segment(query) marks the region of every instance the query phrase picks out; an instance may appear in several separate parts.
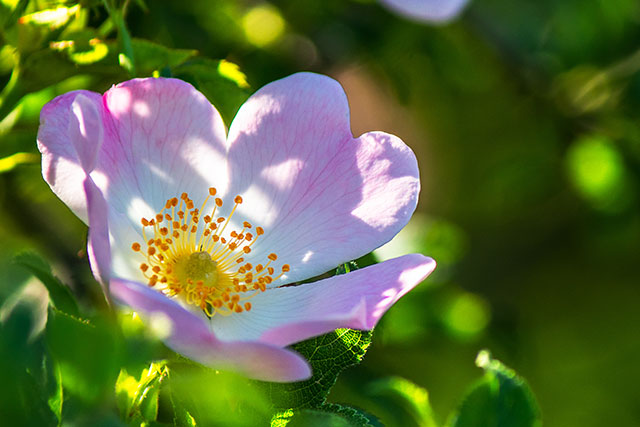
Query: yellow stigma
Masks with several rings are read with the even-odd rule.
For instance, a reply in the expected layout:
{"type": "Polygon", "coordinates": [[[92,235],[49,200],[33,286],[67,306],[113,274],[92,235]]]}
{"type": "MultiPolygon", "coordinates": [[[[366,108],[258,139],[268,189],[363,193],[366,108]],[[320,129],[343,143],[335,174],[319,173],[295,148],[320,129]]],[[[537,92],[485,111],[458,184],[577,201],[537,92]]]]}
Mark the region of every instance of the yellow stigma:
{"type": "Polygon", "coordinates": [[[280,274],[274,277],[275,271],[271,264],[278,260],[275,253],[268,254],[265,264],[252,265],[243,258],[251,252],[251,248],[265,231],[245,221],[242,229],[224,233],[237,207],[243,201],[241,195],[234,198],[235,204],[228,217],[216,217],[217,209],[223,206],[223,200],[215,197],[212,210],[203,216],[203,212],[208,200],[216,195],[216,188],[211,188],[200,209],[196,209],[193,202],[186,193],[168,200],[163,208],[152,219],[142,218],[144,243],[134,242],[131,247],[133,251],[143,256],[145,261],[139,267],[150,287],[154,287],[166,295],[181,298],[186,302],[202,309],[209,318],[217,314],[225,315],[251,310],[252,304],[246,300],[266,290],[266,286],[290,270],[290,265],[282,264],[280,274]],[[153,237],[148,234],[149,228],[153,233],[153,237]]]}

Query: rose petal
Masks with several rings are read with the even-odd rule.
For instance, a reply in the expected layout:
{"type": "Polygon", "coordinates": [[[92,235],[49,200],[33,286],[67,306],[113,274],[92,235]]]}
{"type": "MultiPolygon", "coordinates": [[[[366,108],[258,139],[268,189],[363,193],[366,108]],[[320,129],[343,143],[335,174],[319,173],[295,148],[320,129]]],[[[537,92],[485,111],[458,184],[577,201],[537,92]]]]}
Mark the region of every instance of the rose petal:
{"type": "MultiPolygon", "coordinates": [[[[72,122],[77,123],[78,119],[72,108],[74,102],[80,95],[84,98],[81,105],[86,106],[91,102],[98,111],[102,110],[102,100],[99,94],[87,91],[74,91],[60,96],[45,105],[41,112],[37,141],[38,147],[42,154],[42,170],[45,181],[49,184],[56,195],[84,222],[88,222],[85,193],[83,187],[84,178],[86,174],[81,166],[76,146],[72,141],[81,134],[79,129],[70,134],[70,126],[72,122]]],[[[98,139],[87,138],[86,152],[90,152],[97,150],[98,139]],[[95,150],[89,147],[90,142],[96,144],[95,150]]],[[[89,120],[85,129],[85,135],[91,135],[89,127],[95,124],[93,120],[89,120]]],[[[100,133],[100,129],[94,129],[96,134],[100,133]]]]}
{"type": "Polygon", "coordinates": [[[400,298],[427,277],[435,267],[435,262],[430,258],[417,254],[410,254],[346,274],[308,284],[270,289],[251,298],[252,307],[250,311],[225,317],[214,317],[212,322],[214,331],[221,340],[259,340],[266,343],[283,346],[331,331],[338,328],[370,329],[374,327],[382,315],[400,298]]]}
{"type": "Polygon", "coordinates": [[[424,21],[436,23],[449,21],[455,18],[464,8],[469,0],[381,0],[381,3],[391,10],[405,17],[415,21],[424,21]]]}
{"type": "Polygon", "coordinates": [[[176,79],[148,78],[130,80],[114,87],[104,94],[104,102],[110,118],[104,145],[98,167],[108,180],[105,196],[110,206],[117,210],[128,214],[134,224],[138,225],[142,215],[153,214],[165,204],[166,200],[187,191],[192,198],[205,198],[210,186],[226,186],[225,150],[225,129],[220,115],[204,96],[187,83],[176,79]]]}
{"type": "Polygon", "coordinates": [[[252,248],[251,261],[255,264],[264,261],[269,253],[274,252],[279,256],[279,262],[290,264],[291,270],[279,283],[305,279],[324,272],[343,262],[360,257],[388,241],[406,224],[416,206],[419,189],[419,176],[415,155],[399,138],[380,132],[372,132],[355,139],[351,135],[347,99],[340,85],[334,79],[310,73],[300,73],[272,83],[259,90],[242,106],[230,128],[229,168],[232,179],[232,191],[243,196],[244,202],[237,211],[238,221],[246,220],[265,229],[266,233],[252,248]]]}
{"type": "Polygon", "coordinates": [[[83,186],[87,201],[88,211],[89,227],[87,247],[90,264],[93,273],[96,278],[102,285],[105,296],[109,297],[108,288],[108,283],[111,276],[111,255],[107,215],[108,209],[107,204],[100,190],[93,181],[90,176],[86,175],[83,186]]]}
{"type": "Polygon", "coordinates": [[[288,382],[309,378],[311,374],[310,367],[304,358],[292,351],[269,344],[257,342],[235,342],[231,343],[219,341],[210,330],[204,318],[189,311],[173,300],[146,286],[136,282],[116,278],[111,281],[110,288],[114,297],[136,310],[151,322],[168,327],[166,342],[169,347],[191,359],[215,368],[235,370],[256,379],[267,381],[288,382]]]}
{"type": "Polygon", "coordinates": [[[97,155],[102,145],[104,133],[102,121],[100,104],[96,104],[96,99],[79,93],[75,98],[71,106],[71,113],[68,133],[76,151],[81,166],[86,173],[90,173],[95,167],[97,155]]]}

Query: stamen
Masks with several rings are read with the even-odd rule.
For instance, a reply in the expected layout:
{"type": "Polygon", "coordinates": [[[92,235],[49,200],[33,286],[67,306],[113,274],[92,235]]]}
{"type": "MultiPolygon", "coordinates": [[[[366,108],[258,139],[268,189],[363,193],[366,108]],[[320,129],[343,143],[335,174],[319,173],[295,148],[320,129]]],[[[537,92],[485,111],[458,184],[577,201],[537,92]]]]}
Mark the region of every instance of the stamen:
{"type": "Polygon", "coordinates": [[[234,205],[227,217],[219,216],[216,211],[223,206],[223,199],[214,197],[212,209],[205,211],[209,198],[216,196],[217,190],[211,186],[200,208],[195,208],[194,202],[186,192],[167,200],[161,210],[149,219],[141,218],[143,242],[147,242],[145,249],[141,243],[133,242],[130,248],[145,260],[138,267],[151,286],[170,297],[180,298],[188,304],[196,306],[210,318],[216,315],[226,315],[251,311],[252,305],[247,300],[266,290],[267,286],[284,275],[291,267],[283,263],[280,275],[274,277],[275,269],[270,265],[278,259],[275,253],[267,255],[267,262],[254,265],[243,258],[252,252],[252,247],[265,233],[263,228],[244,221],[241,229],[225,232],[238,206],[244,202],[240,194],[234,197],[234,205]],[[255,230],[255,234],[248,232],[249,228],[255,230]]]}

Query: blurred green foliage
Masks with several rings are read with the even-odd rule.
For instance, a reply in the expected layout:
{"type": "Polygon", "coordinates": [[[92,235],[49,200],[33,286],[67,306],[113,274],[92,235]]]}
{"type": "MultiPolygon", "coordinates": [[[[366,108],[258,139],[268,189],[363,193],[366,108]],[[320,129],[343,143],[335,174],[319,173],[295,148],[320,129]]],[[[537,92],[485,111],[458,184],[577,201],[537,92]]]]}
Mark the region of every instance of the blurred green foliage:
{"type": "Polygon", "coordinates": [[[462,400],[467,385],[478,376],[470,361],[485,346],[523,375],[534,390],[547,426],[637,425],[640,421],[637,408],[640,344],[633,333],[640,323],[638,256],[640,252],[640,122],[640,5],[634,0],[544,0],[538,1],[476,0],[458,20],[446,26],[429,27],[394,16],[373,1],[326,0],[318,2],[233,0],[174,2],[0,0],[0,362],[0,418],[24,425],[138,425],[145,423],[186,425],[333,424],[441,425],[457,410],[457,425],[482,425],[487,408],[504,408],[503,390],[524,406],[523,425],[537,425],[539,413],[525,383],[495,360],[482,365],[485,375],[462,400]],[[344,370],[331,390],[322,386],[320,397],[306,410],[275,403],[264,387],[230,374],[203,369],[171,353],[131,314],[114,315],[107,307],[89,271],[84,250],[87,229],[51,192],[41,179],[35,142],[40,108],[56,95],[79,88],[101,91],[132,76],[175,76],[192,83],[216,105],[228,126],[241,103],[259,86],[302,69],[325,73],[343,82],[352,106],[352,125],[355,135],[375,127],[401,136],[417,153],[424,185],[418,215],[392,245],[375,252],[380,260],[415,250],[432,256],[440,263],[434,275],[390,310],[377,328],[363,364],[344,370]],[[32,254],[14,257],[25,250],[41,252],[54,268],[32,254]]]}

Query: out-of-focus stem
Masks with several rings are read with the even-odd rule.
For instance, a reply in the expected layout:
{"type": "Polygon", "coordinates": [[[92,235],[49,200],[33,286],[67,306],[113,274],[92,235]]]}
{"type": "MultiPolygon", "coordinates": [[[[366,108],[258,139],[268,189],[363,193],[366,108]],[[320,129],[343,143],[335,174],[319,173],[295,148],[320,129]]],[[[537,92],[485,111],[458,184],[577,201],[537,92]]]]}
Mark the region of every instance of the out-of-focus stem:
{"type": "Polygon", "coordinates": [[[13,69],[13,71],[9,81],[5,86],[0,94],[0,121],[4,120],[14,109],[21,99],[26,93],[20,84],[19,77],[19,68],[13,69]]]}

